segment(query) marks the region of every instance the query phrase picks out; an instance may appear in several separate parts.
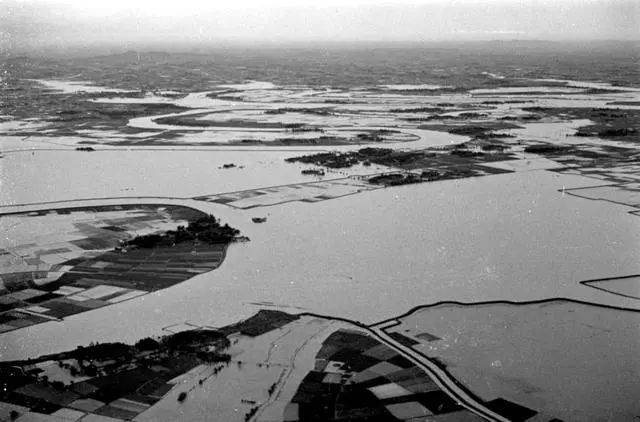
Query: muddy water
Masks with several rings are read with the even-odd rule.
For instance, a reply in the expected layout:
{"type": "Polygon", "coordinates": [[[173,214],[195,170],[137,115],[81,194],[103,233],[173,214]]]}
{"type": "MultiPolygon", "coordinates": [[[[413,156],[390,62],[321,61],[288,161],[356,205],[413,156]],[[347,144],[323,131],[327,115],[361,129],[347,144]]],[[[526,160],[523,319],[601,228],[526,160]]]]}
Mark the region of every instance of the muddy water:
{"type": "Polygon", "coordinates": [[[9,154],[3,158],[0,173],[2,183],[0,191],[0,206],[29,203],[95,198],[128,197],[163,197],[184,198],[280,185],[346,177],[350,175],[371,174],[389,170],[388,167],[373,165],[368,167],[357,166],[347,169],[326,170],[326,174],[322,179],[312,175],[302,175],[301,170],[315,167],[307,164],[285,162],[285,158],[300,155],[302,151],[270,150],[215,150],[211,151],[189,150],[145,150],[106,150],[88,153],[75,151],[26,151],[9,154]],[[223,164],[235,163],[235,168],[223,169],[223,164]],[[67,166],[60,163],[74,163],[67,166]]]}
{"type": "Polygon", "coordinates": [[[526,172],[385,189],[313,204],[295,203],[247,211],[194,201],[177,201],[219,215],[251,238],[251,242],[231,246],[224,264],[219,269],[159,292],[102,309],[3,335],[3,360],[69,349],[91,341],[130,340],[162,332],[160,328],[185,321],[220,326],[250,315],[267,301],[293,312],[302,309],[372,322],[399,314],[417,305],[447,300],[472,301],[500,299],[523,300],[553,297],[565,297],[637,307],[637,302],[580,285],[577,281],[640,272],[640,218],[627,213],[628,207],[561,194],[559,188],[593,185],[590,179],[541,171],[526,172]],[[251,216],[268,216],[265,224],[251,224],[251,216]]]}
{"type": "MultiPolygon", "coordinates": [[[[564,296],[637,308],[637,302],[579,285],[580,280],[640,273],[640,218],[627,213],[628,207],[561,194],[560,189],[594,185],[593,180],[542,171],[517,173],[384,189],[313,204],[295,203],[244,211],[198,201],[158,199],[163,202],[190,205],[215,214],[242,230],[253,241],[232,245],[221,268],[160,292],[56,322],[31,327],[0,336],[0,359],[12,359],[65,350],[94,341],[133,340],[161,332],[162,327],[183,322],[220,326],[234,322],[270,302],[290,311],[306,310],[371,322],[400,314],[417,305],[447,300],[470,301],[501,299],[522,300],[564,296]],[[268,216],[265,224],[251,224],[252,216],[268,216]]],[[[114,151],[85,154],[72,151],[42,151],[9,154],[2,158],[0,204],[127,196],[185,197],[313,180],[299,174],[302,166],[286,164],[283,159],[299,151],[237,151],[214,149],[210,151],[114,151]],[[246,167],[226,170],[218,168],[229,162],[246,167]]],[[[417,147],[464,141],[465,137],[407,128],[403,129],[420,140],[398,144],[394,147],[417,147]]],[[[527,125],[522,134],[560,140],[576,122],[527,125]]],[[[229,101],[207,99],[202,92],[182,100],[196,107],[228,109],[229,101]]],[[[571,102],[572,98],[539,100],[571,102]]]]}

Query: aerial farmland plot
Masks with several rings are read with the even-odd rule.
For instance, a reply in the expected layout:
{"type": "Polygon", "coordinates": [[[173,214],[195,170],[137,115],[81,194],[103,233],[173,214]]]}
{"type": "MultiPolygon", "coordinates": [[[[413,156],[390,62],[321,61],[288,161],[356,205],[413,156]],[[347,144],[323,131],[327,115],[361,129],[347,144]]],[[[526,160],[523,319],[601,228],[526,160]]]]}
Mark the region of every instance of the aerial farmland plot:
{"type": "Polygon", "coordinates": [[[170,230],[206,215],[186,207],[148,205],[61,208],[38,212],[7,214],[0,217],[0,221],[12,242],[3,249],[1,265],[2,312],[0,330],[7,331],[49,321],[59,321],[65,317],[138,297],[154,290],[165,288],[218,267],[224,258],[226,244],[182,244],[163,249],[140,248],[128,251],[124,244],[132,238],[170,230]],[[34,243],[22,243],[26,232],[35,228],[39,231],[34,243]]]}

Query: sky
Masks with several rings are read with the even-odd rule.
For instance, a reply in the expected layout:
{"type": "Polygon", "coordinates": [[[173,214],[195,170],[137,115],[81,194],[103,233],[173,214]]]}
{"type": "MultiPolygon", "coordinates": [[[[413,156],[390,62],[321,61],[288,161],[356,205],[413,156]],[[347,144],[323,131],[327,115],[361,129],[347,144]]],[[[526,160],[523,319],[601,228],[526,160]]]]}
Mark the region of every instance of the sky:
{"type": "Polygon", "coordinates": [[[257,43],[384,41],[452,41],[516,39],[525,40],[582,40],[603,39],[640,40],[640,0],[318,0],[234,0],[228,1],[192,0],[0,0],[0,51],[92,46],[100,44],[127,47],[156,44],[182,44],[215,45],[226,42],[257,43]]]}

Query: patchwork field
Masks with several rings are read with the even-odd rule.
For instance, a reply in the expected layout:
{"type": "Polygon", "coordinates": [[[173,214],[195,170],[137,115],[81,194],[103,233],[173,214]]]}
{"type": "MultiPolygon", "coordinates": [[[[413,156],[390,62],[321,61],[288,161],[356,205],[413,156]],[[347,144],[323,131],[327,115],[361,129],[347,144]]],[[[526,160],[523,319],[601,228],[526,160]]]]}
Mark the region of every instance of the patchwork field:
{"type": "Polygon", "coordinates": [[[315,366],[303,379],[295,395],[285,410],[285,420],[296,421],[327,421],[357,419],[388,421],[394,420],[409,421],[417,419],[427,421],[478,421],[482,419],[460,406],[448,395],[423,371],[390,347],[377,341],[365,332],[349,329],[341,329],[333,333],[322,343],[322,347],[316,355],[315,366]]]}
{"type": "Polygon", "coordinates": [[[307,202],[316,202],[340,197],[379,188],[378,186],[367,183],[366,178],[362,176],[353,176],[348,178],[296,184],[283,186],[267,187],[259,189],[193,198],[198,200],[223,204],[242,209],[248,209],[298,201],[307,202]]]}

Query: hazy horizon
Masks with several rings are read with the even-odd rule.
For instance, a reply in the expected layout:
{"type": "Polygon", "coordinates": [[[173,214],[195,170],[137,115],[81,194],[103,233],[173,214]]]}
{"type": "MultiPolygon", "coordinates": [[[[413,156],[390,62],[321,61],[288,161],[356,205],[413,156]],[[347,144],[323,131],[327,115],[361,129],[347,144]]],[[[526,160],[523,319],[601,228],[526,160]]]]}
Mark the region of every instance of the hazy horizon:
{"type": "Polygon", "coordinates": [[[640,3],[629,0],[544,0],[540,1],[480,0],[445,1],[441,0],[410,0],[390,2],[359,0],[348,2],[274,1],[267,6],[255,0],[242,0],[227,4],[189,0],[180,2],[116,1],[93,3],[70,0],[55,1],[41,0],[0,0],[0,51],[4,54],[98,48],[120,51],[158,46],[173,48],[209,48],[228,45],[250,45],[370,43],[413,43],[529,40],[587,42],[591,40],[610,40],[633,41],[640,39],[639,30],[640,3]]]}

